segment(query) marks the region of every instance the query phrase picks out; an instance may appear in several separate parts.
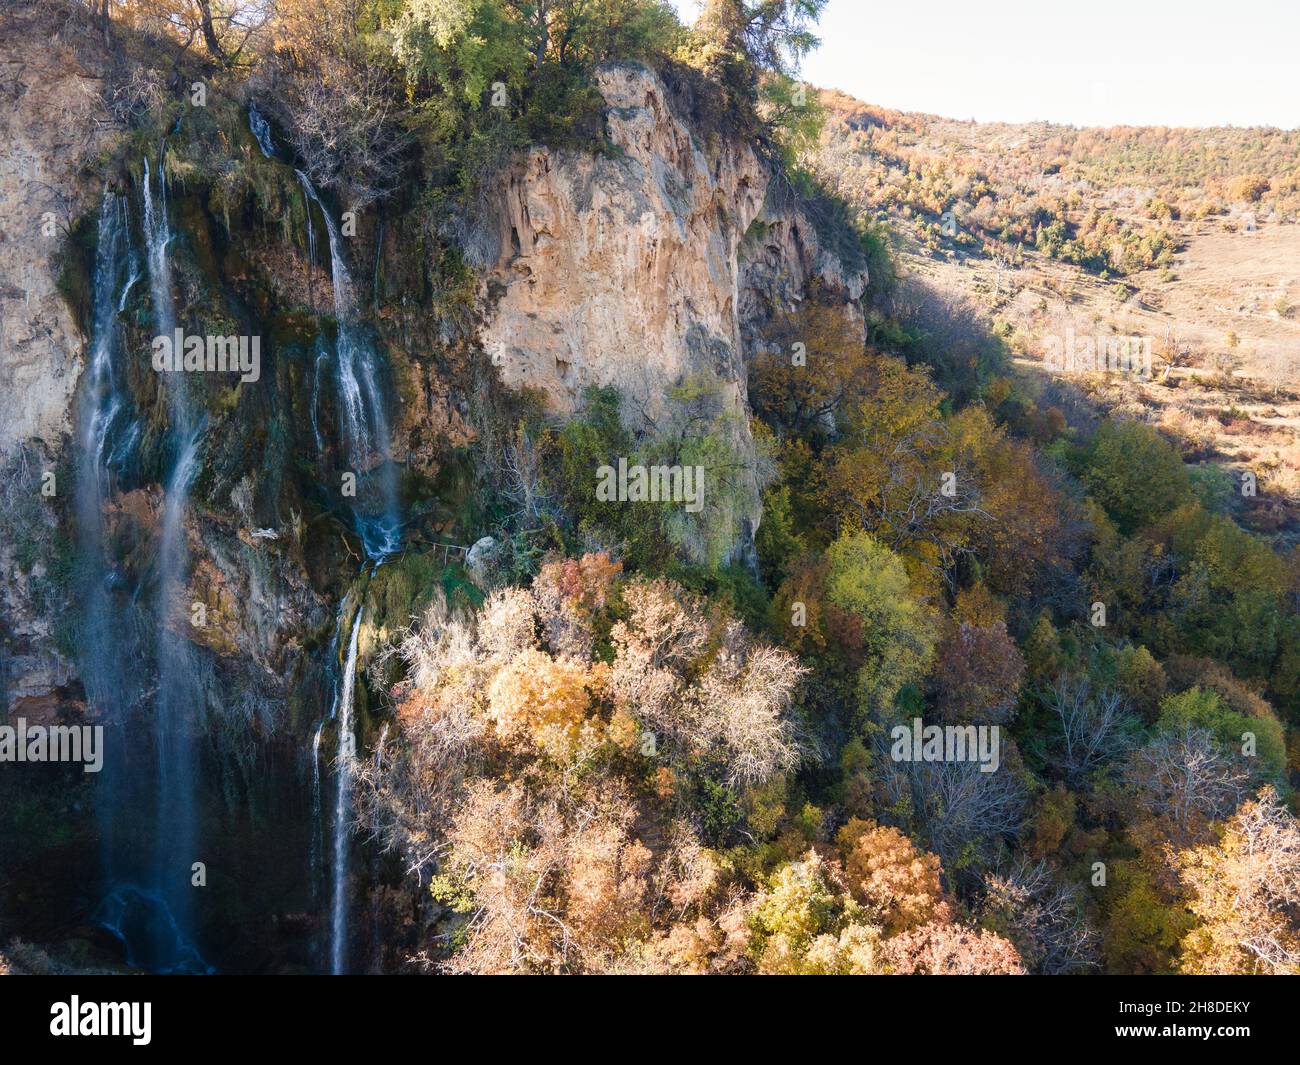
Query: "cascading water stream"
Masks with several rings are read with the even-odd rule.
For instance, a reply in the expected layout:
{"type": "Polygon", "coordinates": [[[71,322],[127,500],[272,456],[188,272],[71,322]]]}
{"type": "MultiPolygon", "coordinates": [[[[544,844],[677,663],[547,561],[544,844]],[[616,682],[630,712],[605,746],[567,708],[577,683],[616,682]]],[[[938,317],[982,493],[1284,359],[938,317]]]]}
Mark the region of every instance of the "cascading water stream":
{"type": "MultiPolygon", "coordinates": [[[[323,812],[321,778],[321,745],[325,728],[337,711],[337,680],[330,713],[319,720],[312,734],[312,831],[310,843],[310,871],[313,901],[319,898],[325,863],[323,828],[323,812]]],[[[341,605],[329,647],[327,661],[332,665],[337,662],[338,646],[343,617],[343,610],[341,605]]]]}
{"type": "Polygon", "coordinates": [[[327,719],[323,719],[317,724],[312,737],[312,785],[310,859],[312,894],[313,902],[319,897],[319,879],[321,874],[323,858],[322,816],[320,750],[323,731],[327,719]]]}
{"type": "Polygon", "coordinates": [[[336,758],[336,799],[333,820],[332,853],[331,935],[331,973],[338,975],[345,972],[347,953],[347,919],[348,827],[355,748],[353,717],[357,655],[363,608],[358,606],[351,628],[345,665],[333,713],[338,729],[338,750],[336,758]]]}
{"type": "Polygon", "coordinates": [[[116,822],[120,811],[122,754],[121,733],[126,685],[122,667],[125,651],[121,621],[114,613],[111,590],[116,574],[105,547],[104,508],[110,493],[113,467],[124,464],[139,428],[129,417],[130,401],[122,382],[121,337],[115,320],[140,273],[132,252],[126,200],[105,188],[98,225],[89,356],[79,391],[75,509],[78,553],[78,579],[82,624],[78,642],[78,662],[91,717],[104,723],[106,774],[98,778],[95,805],[107,878],[115,876],[116,822]]]}
{"type": "MultiPolygon", "coordinates": [[[[305,172],[296,172],[305,196],[310,256],[315,260],[315,231],[312,221],[312,205],[321,211],[329,243],[336,334],[334,356],[342,450],[355,474],[373,474],[366,504],[359,500],[353,510],[356,528],[372,571],[400,547],[401,531],[387,410],[378,355],[359,320],[355,287],[347,266],[339,227],[320,199],[305,172]]],[[[337,975],[346,971],[348,940],[348,884],[351,798],[355,751],[354,707],[358,644],[364,606],[358,603],[346,641],[347,650],[330,717],[320,723],[313,737],[313,813],[320,815],[320,773],[319,750],[322,730],[327,720],[336,722],[335,797],[331,830],[331,881],[330,970],[337,975]]],[[[318,450],[324,450],[318,419],[319,386],[325,349],[317,354],[311,409],[312,428],[318,450]]],[[[342,644],[347,601],[345,597],[331,648],[334,655],[342,644]]],[[[313,846],[313,877],[322,858],[313,846]]]]}
{"type": "Polygon", "coordinates": [[[168,253],[171,237],[166,211],[164,174],[159,173],[159,206],[155,206],[150,165],[147,156],[143,164],[142,198],[144,217],[143,224],[147,250],[147,261],[155,326],[158,335],[170,336],[174,331],[175,320],[173,300],[171,266],[168,253]]]}
{"type": "Polygon", "coordinates": [[[114,723],[121,687],[118,677],[119,658],[112,648],[113,623],[110,614],[108,582],[112,571],[104,551],[103,509],[109,493],[110,444],[124,419],[129,402],[121,383],[120,340],[114,319],[139,274],[132,267],[126,202],[106,189],[101,206],[94,278],[92,331],[89,358],[82,384],[79,412],[76,513],[83,570],[83,609],[85,621],[81,671],[89,702],[98,712],[114,723]]]}
{"type": "MultiPolygon", "coordinates": [[[[210,972],[193,943],[188,920],[189,872],[193,849],[194,767],[190,733],[183,725],[188,667],[181,640],[168,628],[169,607],[183,579],[185,560],[183,533],[186,490],[197,465],[198,441],[179,381],[165,381],[174,458],[167,481],[160,536],[154,633],[139,640],[132,634],[141,618],[133,603],[113,594],[122,583],[106,544],[104,513],[117,479],[131,467],[142,431],[126,382],[125,353],[116,320],[141,272],[131,245],[127,201],[106,191],[99,221],[90,348],[80,395],[76,511],[81,562],[84,630],[79,649],[88,702],[105,722],[105,770],[96,795],[109,888],[94,917],[123,942],[128,964],[157,971],[210,972]],[[156,775],[139,780],[130,773],[131,729],[144,727],[134,712],[144,693],[132,689],[133,677],[125,665],[152,642],[156,650],[158,684],[152,721],[158,755],[156,775]],[[151,829],[154,845],[138,845],[151,829]],[[152,819],[140,814],[151,807],[152,819]]],[[[142,226],[154,324],[157,334],[171,334],[175,327],[165,186],[159,174],[156,198],[152,168],[146,158],[142,186],[142,226]]]]}
{"type": "Polygon", "coordinates": [[[335,356],[339,408],[346,460],[358,474],[378,470],[377,513],[358,507],[354,515],[366,554],[371,560],[379,560],[398,550],[401,533],[397,502],[396,475],[392,465],[388,418],[378,356],[358,320],[355,286],[346,264],[339,227],[324,206],[306,175],[300,169],[297,174],[307,200],[308,214],[314,203],[324,219],[331,256],[331,272],[337,333],[335,356]]]}
{"type": "Polygon", "coordinates": [[[317,351],[314,367],[311,407],[311,422],[317,453],[324,452],[324,444],[319,425],[319,387],[321,378],[323,374],[323,364],[328,356],[323,344],[317,351]]]}
{"type": "Polygon", "coordinates": [[[275,150],[274,142],[272,138],[269,124],[266,119],[262,116],[255,103],[250,101],[248,109],[248,117],[250,129],[258,143],[260,149],[266,158],[273,157],[275,150]]]}
{"type": "MultiPolygon", "coordinates": [[[[189,643],[176,632],[177,615],[188,615],[176,602],[185,585],[187,561],[185,522],[189,488],[199,467],[199,431],[191,412],[182,376],[172,371],[160,382],[167,394],[172,460],[166,481],[157,559],[156,637],[158,687],[154,707],[154,735],[157,752],[156,822],[151,890],[142,897],[155,899],[167,916],[150,921],[153,955],[157,968],[194,970],[198,956],[191,943],[190,894],[191,865],[195,860],[195,776],[198,769],[191,716],[201,696],[194,688],[194,669],[189,643]]],[[[170,249],[172,238],[167,215],[165,175],[160,162],[155,200],[151,171],[146,158],[142,194],[147,259],[156,335],[172,336],[175,326],[170,249]]]]}

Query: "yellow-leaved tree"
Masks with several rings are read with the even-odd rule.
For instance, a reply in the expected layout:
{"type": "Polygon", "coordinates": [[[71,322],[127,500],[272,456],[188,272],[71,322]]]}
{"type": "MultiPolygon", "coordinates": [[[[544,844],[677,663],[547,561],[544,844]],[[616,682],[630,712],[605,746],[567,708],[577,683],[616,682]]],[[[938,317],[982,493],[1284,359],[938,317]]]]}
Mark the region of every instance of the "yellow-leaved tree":
{"type": "Polygon", "coordinates": [[[1258,798],[1244,804],[1223,828],[1219,843],[1191,848],[1175,857],[1183,881],[1193,894],[1189,906],[1201,923],[1182,940],[1182,971],[1195,974],[1300,974],[1300,822],[1283,806],[1272,786],[1260,790],[1258,798]]]}

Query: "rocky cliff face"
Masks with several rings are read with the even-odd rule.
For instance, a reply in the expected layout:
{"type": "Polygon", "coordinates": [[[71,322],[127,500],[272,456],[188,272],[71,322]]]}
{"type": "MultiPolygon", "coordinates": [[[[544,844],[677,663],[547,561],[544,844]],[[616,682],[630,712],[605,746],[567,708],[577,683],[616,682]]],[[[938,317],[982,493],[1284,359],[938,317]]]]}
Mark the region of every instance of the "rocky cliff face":
{"type": "MultiPolygon", "coordinates": [[[[70,222],[84,207],[76,180],[77,167],[99,141],[95,119],[102,110],[100,81],[80,63],[72,47],[57,36],[41,38],[38,47],[16,47],[0,65],[0,227],[0,456],[8,456],[18,443],[35,438],[56,449],[70,422],[71,399],[81,368],[83,339],[57,286],[57,254],[70,222]]],[[[14,43],[31,43],[23,13],[0,14],[0,37],[14,43]]]]}
{"type": "MultiPolygon", "coordinates": [[[[763,322],[817,290],[854,316],[867,279],[826,249],[798,199],[779,195],[772,173],[750,145],[719,136],[704,138],[675,109],[673,92],[654,72],[637,65],[617,65],[599,72],[611,153],[534,148],[507,173],[465,250],[480,274],[480,342],[508,386],[540,389],[552,414],[563,418],[578,408],[587,385],[614,385],[625,397],[625,415],[643,429],[664,418],[672,387],[697,374],[716,379],[741,453],[754,458],[746,398],[746,356],[760,343],[763,322]]],[[[58,281],[58,247],[71,219],[88,209],[90,189],[77,186],[77,164],[96,143],[100,84],[68,46],[55,41],[47,48],[25,47],[0,86],[9,105],[0,116],[9,150],[0,162],[0,208],[9,222],[0,249],[0,457],[34,439],[51,465],[73,420],[73,395],[82,363],[84,340],[58,281]]],[[[197,510],[190,520],[217,522],[206,537],[193,533],[195,598],[209,600],[216,618],[210,651],[252,650],[263,671],[281,672],[299,633],[282,622],[268,630],[248,573],[264,569],[239,556],[279,556],[271,541],[234,543],[229,529],[249,524],[236,515],[197,510]]],[[[0,607],[9,634],[9,698],[32,702],[51,697],[71,679],[69,662],[55,650],[50,623],[40,605],[41,566],[18,566],[11,544],[0,555],[9,577],[0,607]]],[[[405,388],[393,424],[405,459],[414,458],[409,440],[465,442],[456,407],[446,397],[432,409],[419,389],[405,388]]],[[[322,602],[283,574],[261,596],[321,624],[322,602]]],[[[762,516],[754,461],[733,558],[743,556],[762,516]]]]}
{"type": "Polygon", "coordinates": [[[861,296],[867,277],[847,270],[820,246],[812,225],[797,206],[774,207],[771,173],[747,143],[703,143],[670,106],[670,94],[658,76],[641,66],[621,65],[601,70],[598,83],[607,105],[606,134],[618,151],[613,157],[535,148],[502,184],[494,220],[496,228],[480,245],[485,314],[481,340],[507,385],[540,389],[557,415],[574,411],[586,386],[617,386],[635,410],[657,420],[669,389],[694,372],[711,371],[724,382],[738,411],[745,402],[745,332],[775,307],[802,299],[817,277],[851,304],[861,296]]]}
{"type": "Polygon", "coordinates": [[[750,459],[740,536],[732,558],[744,558],[761,517],[760,487],[748,419],[745,364],[766,319],[805,298],[814,284],[856,317],[867,272],[848,268],[819,241],[815,227],[795,198],[779,196],[772,173],[750,145],[714,136],[706,144],[672,107],[671,94],[656,73],[635,64],[602,69],[597,82],[606,103],[606,134],[616,151],[607,155],[534,148],[503,180],[490,221],[475,243],[483,279],[481,343],[507,385],[541,390],[552,413],[562,417],[576,411],[588,386],[615,386],[624,395],[624,415],[637,429],[662,422],[672,387],[702,373],[719,381],[742,453],[750,459]]]}
{"type": "MultiPolygon", "coordinates": [[[[797,198],[779,195],[771,170],[747,143],[703,133],[682,115],[679,91],[642,66],[618,65],[599,72],[610,151],[532,149],[504,175],[462,249],[478,278],[458,269],[443,311],[423,279],[427,249],[398,214],[385,226],[368,220],[345,256],[358,276],[374,276],[362,330],[391,376],[391,450],[406,489],[405,546],[379,566],[363,567],[348,500],[339,495],[337,387],[327,352],[337,337],[324,239],[317,224],[315,253],[292,160],[262,156],[246,130],[237,87],[143,137],[102,120],[105,56],[82,39],[60,42],[37,10],[0,16],[8,54],[0,70],[0,538],[0,712],[42,722],[98,720],[84,604],[101,588],[113,659],[122,665],[125,744],[151,765],[163,654],[184,682],[182,728],[198,737],[196,821],[228,883],[267,883],[267,902],[250,913],[304,906],[302,871],[281,879],[286,832],[306,857],[317,827],[303,790],[322,775],[309,738],[327,728],[353,606],[363,613],[354,725],[364,748],[382,727],[370,696],[393,679],[371,657],[446,575],[447,551],[483,533],[474,436],[497,396],[481,374],[486,351],[506,386],[538,388],[557,420],[575,413],[588,385],[617,387],[634,429],[660,429],[674,418],[674,387],[696,377],[715,382],[719,422],[750,464],[721,522],[705,516],[720,535],[693,553],[744,559],[761,518],[759,461],[749,429],[745,365],[768,319],[817,291],[853,316],[867,279],[829,253],[797,198]],[[173,317],[192,334],[247,332],[263,339],[262,378],[253,388],[205,376],[187,380],[186,398],[202,421],[198,469],[180,519],[187,563],[173,587],[160,573],[170,411],[146,355],[162,298],[141,281],[116,306],[125,436],[133,441],[88,513],[102,519],[102,552],[78,500],[77,400],[91,322],[96,213],[106,180],[121,192],[131,250],[144,252],[143,159],[157,160],[165,142],[173,317]],[[296,809],[274,833],[245,812],[296,809]],[[216,168],[245,182],[237,196],[209,179],[216,168]]],[[[18,876],[61,892],[83,890],[61,871],[97,845],[77,788],[40,791],[51,824],[81,823],[80,834],[30,851],[18,876]]],[[[130,804],[156,811],[146,784],[112,809],[134,837],[130,804]]],[[[222,942],[243,902],[207,928],[208,940],[222,942]]],[[[50,895],[51,912],[80,904],[50,895]]]]}
{"type": "Polygon", "coordinates": [[[57,601],[48,551],[33,550],[33,545],[51,546],[58,538],[52,493],[71,491],[71,484],[42,481],[52,471],[73,418],[73,395],[83,365],[84,339],[58,283],[60,252],[72,222],[88,205],[77,179],[80,162],[102,142],[95,119],[102,109],[99,80],[78,58],[72,42],[50,33],[31,12],[0,12],[0,39],[12,46],[0,60],[0,304],[0,472],[4,509],[11,520],[0,540],[0,687],[7,703],[35,721],[55,712],[59,703],[56,694],[74,676],[70,661],[59,651],[53,605],[57,601]],[[12,535],[12,523],[25,527],[27,544],[12,535]],[[34,445],[29,454],[17,455],[23,444],[34,445]]]}

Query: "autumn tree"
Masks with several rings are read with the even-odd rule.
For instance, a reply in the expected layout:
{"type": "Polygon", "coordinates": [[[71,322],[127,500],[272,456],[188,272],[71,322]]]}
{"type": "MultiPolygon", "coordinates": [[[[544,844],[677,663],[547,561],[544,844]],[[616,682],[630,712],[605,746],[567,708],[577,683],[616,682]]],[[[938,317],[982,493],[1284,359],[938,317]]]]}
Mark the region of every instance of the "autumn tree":
{"type": "Polygon", "coordinates": [[[1002,724],[1009,720],[1014,710],[1025,666],[1024,660],[1001,620],[988,627],[978,627],[966,624],[949,625],[936,647],[933,683],[936,707],[945,720],[958,723],[973,721],[1002,724]]]}
{"type": "Polygon", "coordinates": [[[867,975],[880,971],[877,959],[880,930],[856,919],[860,912],[844,888],[840,870],[813,851],[802,860],[786,864],[774,873],[753,904],[751,922],[753,931],[750,944],[758,973],[770,975],[867,975]]]}
{"type": "Polygon", "coordinates": [[[844,876],[851,894],[862,906],[873,923],[879,925],[886,935],[893,935],[949,914],[940,880],[939,856],[918,851],[909,839],[897,829],[854,818],[843,827],[836,837],[844,862],[844,876]]]}
{"type": "Polygon", "coordinates": [[[553,657],[538,649],[530,648],[523,651],[495,676],[489,689],[487,710],[502,737],[509,740],[524,736],[555,758],[570,759],[583,747],[595,744],[602,731],[598,722],[591,720],[591,712],[603,684],[603,669],[589,669],[586,663],[568,656],[553,657]]]}
{"type": "Polygon", "coordinates": [[[466,943],[447,966],[451,972],[502,973],[601,971],[627,943],[646,932],[652,855],[630,832],[633,809],[617,790],[567,803],[555,798],[531,796],[519,782],[502,787],[485,779],[470,786],[449,833],[449,851],[442,871],[432,882],[433,894],[464,915],[466,943]]]}
{"type": "Polygon", "coordinates": [[[1002,595],[1020,598],[1035,595],[1040,602],[1048,598],[1063,572],[1068,572],[1085,550],[1086,523],[1082,510],[1066,489],[1060,474],[1049,472],[1048,465],[1024,442],[1009,438],[978,419],[972,434],[971,471],[979,487],[979,513],[970,515],[967,521],[970,550],[978,559],[990,588],[1002,595]]]}
{"type": "Polygon", "coordinates": [[[400,82],[388,67],[367,57],[336,50],[313,56],[311,63],[283,78],[275,109],[286,128],[305,173],[316,187],[335,191],[347,210],[358,212],[392,193],[399,185],[412,141],[402,115],[404,105],[400,82]]]}
{"type": "Polygon", "coordinates": [[[1286,761],[1284,731],[1266,702],[1257,698],[1234,706],[1216,691],[1197,686],[1178,694],[1166,697],[1161,703],[1158,723],[1161,728],[1171,730],[1198,728],[1208,730],[1224,750],[1242,758],[1242,765],[1250,767],[1261,781],[1282,773],[1286,761]]]}
{"type": "Polygon", "coordinates": [[[1284,617],[1284,596],[1291,580],[1285,561],[1261,538],[1246,532],[1225,516],[1208,514],[1197,504],[1188,504],[1169,514],[1152,532],[1172,556],[1177,576],[1168,589],[1167,607],[1147,623],[1153,634],[1152,643],[1180,653],[1212,657],[1228,664],[1239,676],[1268,678],[1285,647],[1288,633],[1284,617]]]}
{"type": "Polygon", "coordinates": [[[1025,968],[1012,943],[987,930],[976,930],[954,923],[931,923],[906,932],[887,941],[881,954],[890,972],[901,975],[1024,975],[1025,968]]]}
{"type": "Polygon", "coordinates": [[[1125,768],[1124,777],[1137,810],[1155,823],[1154,835],[1181,845],[1202,837],[1212,822],[1230,814],[1247,791],[1249,775],[1241,759],[1224,750],[1207,729],[1185,725],[1161,730],[1145,744],[1132,752],[1125,768]]]}
{"type": "Polygon", "coordinates": [[[1176,860],[1182,879],[1192,893],[1191,909],[1201,922],[1182,942],[1183,972],[1233,974],[1300,974],[1300,827],[1270,786],[1265,788],[1225,824],[1218,842],[1196,847],[1177,855],[1176,860]]]}
{"type": "Polygon", "coordinates": [[[245,50],[253,39],[264,31],[277,15],[274,9],[266,5],[240,3],[236,0],[131,0],[113,5],[107,0],[96,0],[95,4],[106,39],[111,6],[119,7],[119,17],[138,27],[175,38],[185,50],[197,45],[212,64],[229,67],[247,60],[245,50]]]}
{"type": "Polygon", "coordinates": [[[609,674],[609,690],[616,706],[667,744],[669,757],[696,758],[715,753],[727,767],[725,778],[732,785],[753,784],[798,765],[799,745],[789,710],[796,687],[804,672],[790,653],[754,642],[737,622],[729,621],[715,631],[700,613],[698,603],[668,581],[634,583],[623,591],[630,617],[614,625],[610,635],[617,652],[609,674]],[[689,673],[711,640],[716,640],[712,657],[692,686],[689,673]]]}
{"type": "Polygon", "coordinates": [[[990,444],[992,429],[986,417],[972,409],[946,419],[940,408],[942,397],[926,374],[892,357],[869,354],[861,382],[843,408],[843,434],[828,450],[819,484],[822,503],[844,529],[865,529],[892,550],[903,553],[914,567],[927,569],[935,586],[955,562],[972,551],[973,531],[989,518],[982,505],[982,484],[976,467],[980,453],[990,444]]]}
{"type": "Polygon", "coordinates": [[[622,563],[612,561],[606,552],[586,553],[579,559],[565,559],[545,563],[534,581],[532,591],[537,604],[544,640],[551,652],[585,658],[592,655],[598,613],[606,607],[622,568],[622,563]]]}
{"type": "Polygon", "coordinates": [[[859,701],[863,713],[886,714],[892,711],[899,689],[921,679],[933,652],[934,628],[931,616],[912,594],[909,578],[901,559],[867,533],[846,533],[827,550],[826,598],[832,605],[854,618],[859,625],[866,660],[859,673],[859,701]]]}
{"type": "Polygon", "coordinates": [[[865,385],[867,369],[862,324],[848,308],[809,301],[772,322],[764,331],[749,364],[749,397],[755,414],[780,432],[808,437],[830,438],[836,434],[840,412],[865,385]]]}
{"type": "Polygon", "coordinates": [[[1046,861],[1028,862],[1021,860],[1013,863],[1006,870],[988,875],[985,881],[986,894],[982,906],[984,923],[1014,944],[1029,971],[1050,975],[1090,971],[1097,966],[1099,935],[1086,918],[1082,892],[1076,882],[1056,880],[1046,861]]]}
{"type": "Polygon", "coordinates": [[[1181,941],[1195,923],[1182,898],[1170,890],[1166,882],[1170,877],[1162,855],[1144,855],[1107,862],[1107,888],[1099,895],[1102,914],[1101,947],[1107,972],[1118,974],[1167,974],[1175,971],[1181,941]]]}

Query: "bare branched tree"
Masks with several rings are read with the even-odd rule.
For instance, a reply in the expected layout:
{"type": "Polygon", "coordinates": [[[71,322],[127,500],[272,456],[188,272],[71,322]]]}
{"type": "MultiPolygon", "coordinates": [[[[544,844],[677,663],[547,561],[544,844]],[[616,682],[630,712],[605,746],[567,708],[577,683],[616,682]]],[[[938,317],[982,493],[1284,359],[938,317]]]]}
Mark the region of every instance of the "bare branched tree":
{"type": "Polygon", "coordinates": [[[901,826],[928,841],[928,848],[939,854],[948,873],[969,863],[962,860],[974,850],[991,858],[1000,839],[1014,835],[1021,826],[1025,797],[1021,784],[1005,766],[993,773],[982,772],[978,763],[971,761],[917,762],[898,763],[883,759],[883,784],[886,801],[896,809],[910,811],[910,823],[901,826]]]}
{"type": "Polygon", "coordinates": [[[555,512],[556,504],[544,488],[542,447],[534,434],[521,425],[506,441],[502,449],[499,471],[503,495],[514,508],[513,519],[522,528],[534,528],[540,519],[555,512]]]}
{"type": "Polygon", "coordinates": [[[778,773],[793,771],[800,762],[800,747],[795,736],[792,716],[786,713],[799,680],[808,672],[787,652],[777,648],[753,645],[739,635],[741,628],[738,622],[715,660],[700,681],[698,697],[705,734],[724,754],[728,767],[728,784],[744,787],[759,783],[778,773]]]}
{"type": "Polygon", "coordinates": [[[1054,761],[1062,770],[1071,787],[1079,787],[1095,771],[1124,753],[1130,746],[1130,727],[1133,721],[1127,701],[1119,692],[1109,689],[1094,692],[1087,678],[1066,675],[1054,684],[1047,697],[1047,706],[1052,716],[1052,738],[1055,744],[1054,761]]]}
{"type": "Polygon", "coordinates": [[[1180,339],[1174,327],[1170,326],[1166,330],[1165,335],[1155,353],[1157,357],[1163,364],[1163,368],[1160,380],[1167,380],[1175,368],[1184,367],[1191,365],[1193,352],[1190,344],[1180,339]]]}
{"type": "Polygon", "coordinates": [[[292,80],[286,122],[295,151],[304,162],[304,170],[315,186],[332,189],[351,211],[359,211],[388,195],[398,186],[411,137],[400,122],[401,94],[392,71],[372,63],[353,63],[336,56],[328,56],[292,80]]]}
{"type": "Polygon", "coordinates": [[[1174,842],[1185,843],[1196,829],[1208,822],[1228,816],[1241,802],[1250,785],[1250,775],[1243,764],[1222,749],[1211,733],[1202,728],[1190,727],[1180,730],[1162,732],[1131,756],[1125,775],[1138,807],[1152,817],[1168,818],[1180,836],[1174,842]]]}
{"type": "Polygon", "coordinates": [[[984,913],[1008,934],[1027,966],[1033,971],[1049,975],[1090,971],[1097,967],[1099,934],[1089,924],[1084,913],[1082,894],[1077,884],[1056,882],[1046,861],[1027,862],[1022,859],[1013,863],[1004,871],[985,877],[986,896],[983,905],[984,913]]]}

